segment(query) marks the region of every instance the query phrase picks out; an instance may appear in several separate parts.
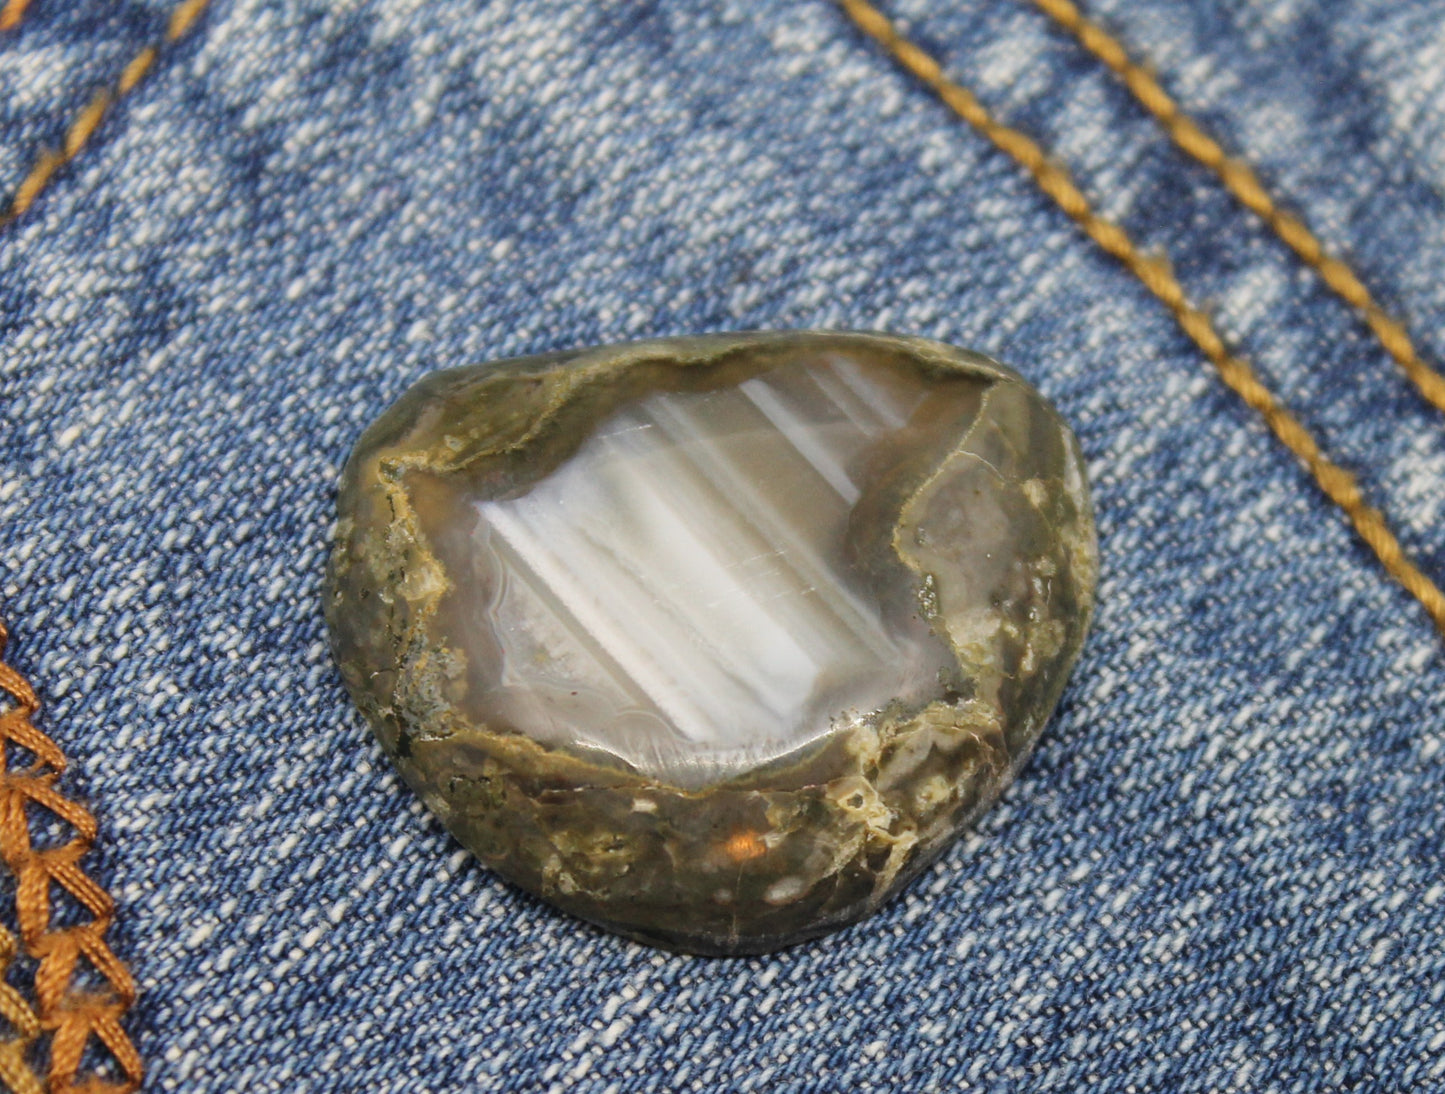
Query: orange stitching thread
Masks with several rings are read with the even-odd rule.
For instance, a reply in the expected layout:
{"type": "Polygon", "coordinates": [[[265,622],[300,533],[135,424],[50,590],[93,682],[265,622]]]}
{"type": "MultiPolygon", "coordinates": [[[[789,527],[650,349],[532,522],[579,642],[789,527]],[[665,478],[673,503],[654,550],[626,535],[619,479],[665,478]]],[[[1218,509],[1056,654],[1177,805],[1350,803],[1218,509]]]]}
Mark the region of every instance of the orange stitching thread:
{"type": "Polygon", "coordinates": [[[0,31],[12,30],[19,25],[29,5],[32,0],[8,0],[0,11],[0,31]]]}
{"type": "MultiPolygon", "coordinates": [[[[49,1079],[50,1094],[130,1094],[141,1086],[145,1066],[119,1021],[137,997],[133,978],[103,939],[116,910],[112,898],[81,869],[79,861],[95,842],[96,828],[93,816],[54,786],[67,764],[63,752],[32,724],[40,705],[31,686],[0,659],[0,688],[15,704],[0,714],[0,856],[17,879],[16,904],[23,945],[39,965],[34,978],[40,1013],[37,1017],[14,988],[0,982],[0,1014],[17,1029],[17,1037],[0,1042],[0,1079],[13,1094],[39,1094],[43,1089],[28,1065],[26,1054],[42,1029],[51,1033],[49,1079]],[[32,804],[48,810],[73,828],[77,836],[63,846],[37,851],[32,843],[26,810],[32,804]],[[70,927],[50,930],[52,883],[90,912],[91,921],[70,927]],[[125,1077],[119,1083],[92,1073],[77,1079],[92,1037],[108,1052],[125,1077]],[[83,990],[75,981],[82,958],[108,984],[109,991],[83,990]],[[35,760],[26,768],[10,771],[9,744],[32,752],[35,760]]],[[[97,92],[71,122],[59,149],[43,149],[0,219],[0,229],[9,225],[32,206],[59,170],[72,161],[92,138],[110,108],[137,86],[154,65],[162,49],[180,40],[197,22],[210,0],[183,0],[172,11],[161,43],[141,49],[122,70],[113,88],[97,92]]],[[[17,25],[30,0],[8,0],[0,13],[0,31],[17,25]]],[[[13,956],[15,938],[0,926],[0,976],[13,956]]],[[[0,620],[0,655],[9,634],[0,620]]]]}
{"type": "Polygon", "coordinates": [[[7,929],[0,924],[0,1015],[13,1031],[0,1036],[0,1083],[12,1094],[44,1094],[44,1088],[28,1060],[29,1051],[41,1032],[41,1022],[21,993],[3,979],[18,953],[18,939],[7,929]]]}
{"type": "MultiPolygon", "coordinates": [[[[16,903],[22,941],[28,954],[39,962],[35,977],[35,993],[39,1006],[38,1027],[51,1032],[49,1082],[52,1094],[127,1094],[138,1089],[144,1074],[143,1063],[119,1021],[136,997],[136,988],[129,972],[103,939],[116,910],[112,899],[78,864],[96,839],[96,823],[89,811],[57,790],[56,782],[68,763],[61,749],[33,724],[40,703],[27,681],[0,659],[0,688],[14,703],[0,715],[0,856],[17,879],[16,903]],[[76,836],[62,846],[37,851],[32,843],[26,807],[44,808],[74,829],[76,836]],[[93,1036],[109,1052],[126,1078],[118,1083],[90,1074],[77,1081],[84,1051],[93,1036]],[[91,914],[91,922],[51,930],[52,885],[57,885],[91,914]],[[82,958],[108,983],[110,991],[85,991],[74,982],[82,958]],[[35,758],[27,767],[11,769],[11,745],[27,750],[35,758]]],[[[9,636],[0,620],[0,656],[9,636]]]]}
{"type": "Polygon", "coordinates": [[[1208,358],[1226,384],[1263,418],[1276,437],[1304,463],[1326,496],[1341,509],[1388,573],[1422,604],[1439,631],[1445,636],[1445,594],[1405,556],[1403,549],[1380,512],[1366,503],[1353,475],[1326,456],[1310,432],[1273,396],[1247,361],[1231,353],[1208,316],[1188,300],[1166,257],[1142,254],[1124,229],[1097,214],[1066,168],[1050,160],[1039,145],[1028,136],[997,121],[969,90],[947,78],[937,60],[897,32],[890,20],[866,0],[838,0],[850,19],[889,53],[904,68],[924,83],[952,110],[1030,173],[1039,187],[1104,250],[1124,264],[1172,313],[1185,333],[1208,358]]]}
{"type": "Polygon", "coordinates": [[[1235,199],[1261,218],[1342,299],[1358,310],[1383,347],[1428,402],[1445,412],[1445,377],[1425,363],[1418,355],[1404,326],[1386,314],[1354,271],[1343,261],[1328,254],[1322,243],[1302,219],[1281,209],[1248,163],[1227,154],[1221,145],[1179,106],[1148,70],[1131,60],[1123,46],[1103,28],[1086,18],[1071,0],[1034,0],[1035,4],[1070,33],[1088,51],[1120,77],[1139,103],[1162,124],[1178,148],[1214,172],[1235,199]]]}
{"type": "MultiPolygon", "coordinates": [[[[183,0],[172,11],[161,43],[144,48],[127,64],[113,87],[99,90],[70,123],[59,149],[42,149],[29,173],[16,189],[8,209],[0,218],[0,228],[6,227],[29,209],[59,171],[75,158],[94,134],[110,109],[137,86],[154,65],[162,49],[176,43],[193,27],[208,5],[209,0],[183,0]]],[[[23,6],[28,0],[10,0],[23,6]]]]}

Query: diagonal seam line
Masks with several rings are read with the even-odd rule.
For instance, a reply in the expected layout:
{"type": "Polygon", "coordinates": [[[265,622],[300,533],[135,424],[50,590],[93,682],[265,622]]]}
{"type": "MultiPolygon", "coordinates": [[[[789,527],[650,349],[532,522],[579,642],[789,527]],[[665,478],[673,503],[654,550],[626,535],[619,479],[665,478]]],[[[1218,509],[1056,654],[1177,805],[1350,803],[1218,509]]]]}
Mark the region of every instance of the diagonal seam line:
{"type": "Polygon", "coordinates": [[[159,42],[144,47],[128,62],[113,85],[97,91],[72,120],[65,133],[60,147],[42,149],[32,167],[15,191],[5,212],[0,215],[0,229],[7,227],[30,209],[62,168],[71,163],[90,140],[110,110],[139,84],[154,66],[163,49],[173,46],[195,26],[211,0],[182,0],[171,12],[166,29],[159,42]]]}
{"type": "Polygon", "coordinates": [[[0,31],[9,31],[15,29],[22,20],[31,0],[8,0],[0,10],[0,31]]]}
{"type": "Polygon", "coordinates": [[[1273,395],[1246,360],[1231,352],[1207,314],[1190,302],[1165,255],[1144,255],[1123,228],[1098,214],[1066,168],[1050,159],[1031,137],[996,120],[970,90],[946,77],[937,59],[898,32],[890,20],[867,0],[838,0],[848,17],[910,73],[931,89],[945,105],[1031,174],[1036,184],[1099,246],[1122,263],[1172,313],[1180,327],[1210,361],[1225,384],[1262,417],[1275,436],[1305,465],[1323,492],[1341,510],[1387,572],[1422,605],[1440,632],[1445,637],[1445,595],[1407,556],[1382,514],[1366,502],[1353,474],[1328,457],[1308,429],[1273,395]]]}
{"type": "Polygon", "coordinates": [[[1148,69],[1131,59],[1123,45],[1100,25],[1088,19],[1071,0],[1033,0],[1037,7],[1074,36],[1078,43],[1122,80],[1135,99],[1162,125],[1177,147],[1214,173],[1232,196],[1266,223],[1287,246],[1324,280],[1330,289],[1358,312],[1380,343],[1421,395],[1436,408],[1445,412],[1445,377],[1420,358],[1405,327],[1382,309],[1358,275],[1345,261],[1330,255],[1304,219],[1281,208],[1249,163],[1231,155],[1184,110],[1148,69]]]}

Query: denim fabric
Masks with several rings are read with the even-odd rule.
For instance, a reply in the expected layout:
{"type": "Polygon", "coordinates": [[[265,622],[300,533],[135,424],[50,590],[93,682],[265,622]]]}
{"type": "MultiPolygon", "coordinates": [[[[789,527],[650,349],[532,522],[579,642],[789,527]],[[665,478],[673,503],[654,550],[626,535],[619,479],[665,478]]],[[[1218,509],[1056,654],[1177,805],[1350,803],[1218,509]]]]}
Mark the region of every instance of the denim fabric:
{"type": "MultiPolygon", "coordinates": [[[[826,0],[217,0],[199,28],[120,109],[31,214],[0,237],[0,588],[15,661],[48,702],[41,721],[75,761],[66,783],[101,820],[94,870],[121,902],[114,938],[144,992],[129,1021],[158,1091],[1192,1091],[1445,1090],[1445,667],[1441,640],[1252,413],[1222,387],[1156,301],[1080,234],[1017,170],[878,54],[826,0]],[[428,369],[652,334],[798,326],[896,329],[975,347],[1012,363],[1051,397],[1079,431],[1095,487],[1103,560],[1097,624],[1059,714],[1020,781],[982,825],[874,920],[769,958],[721,961],[661,955],[568,920],[480,869],[400,785],[345,697],[329,658],[318,598],[340,465],[365,423],[428,369]]],[[[1166,246],[1190,290],[1385,511],[1426,571],[1445,582],[1445,422],[1413,394],[1357,320],[1201,170],[1182,159],[1121,87],[1024,0],[897,0],[888,10],[1003,116],[1043,139],[1144,243],[1166,246]]],[[[1432,361],[1445,360],[1445,26],[1436,0],[1089,0],[1177,94],[1352,260],[1432,361]]],[[[8,191],[99,81],[162,31],[168,3],[36,0],[20,31],[0,40],[0,184],[8,191]]]]}

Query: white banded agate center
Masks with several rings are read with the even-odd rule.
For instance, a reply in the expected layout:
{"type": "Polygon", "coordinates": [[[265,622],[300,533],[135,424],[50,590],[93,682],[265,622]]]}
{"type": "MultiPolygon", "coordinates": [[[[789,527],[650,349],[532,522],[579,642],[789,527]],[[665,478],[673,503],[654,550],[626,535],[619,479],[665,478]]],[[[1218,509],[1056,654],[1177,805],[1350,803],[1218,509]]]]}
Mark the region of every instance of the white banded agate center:
{"type": "MultiPolygon", "coordinates": [[[[951,662],[948,650],[913,610],[888,612],[874,580],[858,565],[859,545],[850,540],[849,514],[886,465],[879,439],[906,446],[926,424],[910,423],[928,394],[922,382],[904,373],[862,367],[842,354],[819,354],[720,390],[655,392],[612,413],[560,468],[515,498],[472,502],[477,517],[469,537],[449,542],[442,559],[451,573],[471,565],[474,579],[458,604],[473,620],[467,649],[476,652],[473,714],[489,722],[524,727],[545,744],[594,748],[675,785],[695,788],[792,753],[844,721],[858,721],[896,700],[913,704],[937,689],[951,662]]],[[[952,416],[966,424],[976,402],[971,386],[955,394],[952,416]]]]}

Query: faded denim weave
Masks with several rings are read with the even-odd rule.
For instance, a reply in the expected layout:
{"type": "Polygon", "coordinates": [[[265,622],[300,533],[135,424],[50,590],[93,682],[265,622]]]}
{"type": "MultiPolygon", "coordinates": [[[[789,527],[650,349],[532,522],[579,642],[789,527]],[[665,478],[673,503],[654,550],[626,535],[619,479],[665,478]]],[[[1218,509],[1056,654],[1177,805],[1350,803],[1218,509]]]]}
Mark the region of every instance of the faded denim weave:
{"type": "MultiPolygon", "coordinates": [[[[102,826],[93,869],[122,905],[113,938],[144,993],[128,1021],[158,1091],[1212,1091],[1445,1091],[1445,659],[1440,638],[1253,414],[1221,386],[1164,310],[1002,157],[881,56],[827,0],[276,0],[216,0],[204,21],[118,109],[32,212],[0,237],[0,605],[15,637],[11,656],[48,702],[40,721],[75,761],[65,785],[93,805],[102,826]],[[1103,566],[1095,628],[1058,717],[1003,805],[881,915],[825,940],[766,958],[720,961],[662,955],[577,924],[502,883],[462,852],[398,781],[346,699],[328,653],[319,600],[341,462],[363,427],[416,378],[437,367],[635,337],[777,327],[884,328],[972,346],[1013,364],[1052,399],[1079,432],[1096,493],[1103,566]]],[[[1142,243],[1166,246],[1191,293],[1386,512],[1425,571],[1445,582],[1445,420],[1424,406],[1354,316],[1156,128],[1123,88],[1024,0],[898,0],[887,9],[1006,120],[1038,136],[1142,243]]],[[[1445,362],[1445,16],[1439,0],[1091,0],[1089,6],[1361,273],[1435,364],[1445,362]]],[[[166,24],[164,0],[35,0],[20,30],[0,40],[0,187],[12,192],[43,143],[166,24]]]]}

